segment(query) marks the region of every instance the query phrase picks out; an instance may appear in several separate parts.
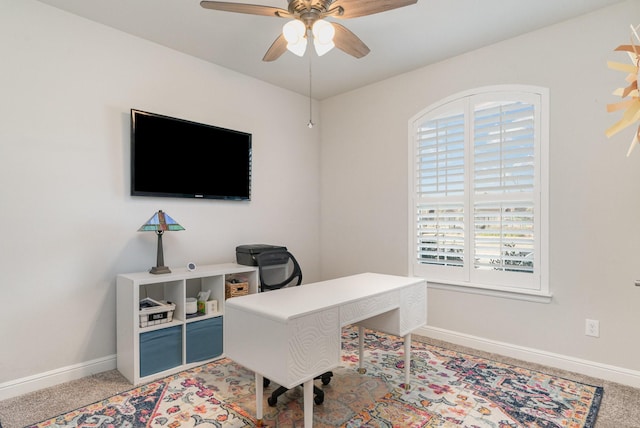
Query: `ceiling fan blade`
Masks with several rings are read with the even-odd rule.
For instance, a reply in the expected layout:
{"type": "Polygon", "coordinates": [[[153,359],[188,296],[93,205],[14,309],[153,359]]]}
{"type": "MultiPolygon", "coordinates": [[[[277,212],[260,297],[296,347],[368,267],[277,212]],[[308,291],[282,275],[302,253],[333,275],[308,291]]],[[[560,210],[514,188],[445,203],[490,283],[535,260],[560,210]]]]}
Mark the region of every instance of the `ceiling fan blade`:
{"type": "Polygon", "coordinates": [[[264,55],[263,60],[267,62],[277,60],[287,49],[287,42],[283,35],[284,34],[280,34],[278,38],[273,42],[271,46],[264,55]]]}
{"type": "Polygon", "coordinates": [[[365,1],[359,0],[336,0],[330,4],[331,10],[334,10],[339,7],[343,9],[343,14],[331,14],[332,17],[344,19],[364,16],[378,13],[394,9],[411,5],[417,3],[417,0],[369,0],[365,1]]]}
{"type": "Polygon", "coordinates": [[[291,17],[288,11],[284,9],[268,6],[247,4],[213,1],[201,1],[200,3],[201,7],[208,9],[256,15],[282,17],[291,17]]]}
{"type": "Polygon", "coordinates": [[[333,22],[332,24],[335,29],[335,35],[333,40],[336,47],[344,52],[357,58],[361,58],[367,55],[370,51],[367,45],[352,32],[342,25],[333,22]]]}

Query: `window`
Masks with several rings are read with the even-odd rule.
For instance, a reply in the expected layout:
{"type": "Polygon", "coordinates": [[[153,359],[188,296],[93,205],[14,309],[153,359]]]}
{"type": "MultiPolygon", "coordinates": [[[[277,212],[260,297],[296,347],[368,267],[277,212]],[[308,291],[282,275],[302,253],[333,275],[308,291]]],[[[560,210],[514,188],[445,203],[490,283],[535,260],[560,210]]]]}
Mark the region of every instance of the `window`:
{"type": "Polygon", "coordinates": [[[430,284],[435,284],[529,295],[549,296],[547,266],[548,91],[544,88],[508,85],[484,88],[450,97],[424,110],[410,121],[411,207],[411,272],[417,276],[425,277],[430,284]]]}

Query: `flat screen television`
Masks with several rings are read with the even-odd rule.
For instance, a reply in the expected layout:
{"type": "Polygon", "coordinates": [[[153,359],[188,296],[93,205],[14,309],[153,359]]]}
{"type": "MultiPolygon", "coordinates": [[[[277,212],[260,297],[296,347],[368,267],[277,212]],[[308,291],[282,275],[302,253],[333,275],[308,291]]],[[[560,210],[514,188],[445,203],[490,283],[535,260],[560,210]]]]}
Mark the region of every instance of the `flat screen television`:
{"type": "Polygon", "coordinates": [[[250,200],[252,152],[252,134],[137,110],[131,108],[131,196],[140,196],[214,199],[237,200],[250,200]]]}

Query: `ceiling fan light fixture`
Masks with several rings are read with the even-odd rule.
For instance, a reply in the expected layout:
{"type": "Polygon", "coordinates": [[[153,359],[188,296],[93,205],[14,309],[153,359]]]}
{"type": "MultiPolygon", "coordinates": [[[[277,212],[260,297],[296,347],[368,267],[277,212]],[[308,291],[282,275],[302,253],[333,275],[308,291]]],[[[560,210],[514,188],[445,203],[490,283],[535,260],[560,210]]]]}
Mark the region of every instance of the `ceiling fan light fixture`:
{"type": "Polygon", "coordinates": [[[302,57],[304,54],[306,50],[307,44],[307,40],[306,38],[302,38],[296,43],[288,43],[287,45],[287,49],[296,55],[302,57]]]}
{"type": "Polygon", "coordinates": [[[318,55],[323,55],[337,45],[340,50],[356,58],[361,58],[367,55],[371,50],[352,32],[340,24],[324,21],[325,17],[338,18],[355,18],[379,13],[416,4],[418,0],[287,0],[288,5],[286,9],[271,6],[250,4],[217,0],[201,0],[200,4],[202,8],[222,11],[283,18],[293,18],[285,26],[282,33],[271,45],[264,56],[263,61],[273,61],[279,58],[285,51],[285,47],[299,56],[303,56],[306,48],[309,30],[313,33],[314,41],[318,55]]]}
{"type": "Polygon", "coordinates": [[[331,23],[321,19],[315,22],[312,27],[312,32],[314,39],[314,45],[317,55],[321,56],[325,54],[335,47],[333,40],[335,33],[335,28],[331,23]]]}
{"type": "Polygon", "coordinates": [[[336,46],[333,41],[328,42],[330,43],[322,43],[316,38],[314,38],[314,47],[316,52],[318,56],[322,56],[328,52],[336,46]]]}
{"type": "Polygon", "coordinates": [[[313,24],[312,28],[312,32],[315,39],[319,40],[319,42],[323,44],[327,44],[333,41],[335,34],[335,28],[330,22],[320,19],[313,24]]]}
{"type": "Polygon", "coordinates": [[[303,56],[305,52],[307,44],[306,31],[306,27],[303,22],[295,19],[286,23],[283,27],[283,35],[287,43],[287,49],[298,56],[303,56]]]}

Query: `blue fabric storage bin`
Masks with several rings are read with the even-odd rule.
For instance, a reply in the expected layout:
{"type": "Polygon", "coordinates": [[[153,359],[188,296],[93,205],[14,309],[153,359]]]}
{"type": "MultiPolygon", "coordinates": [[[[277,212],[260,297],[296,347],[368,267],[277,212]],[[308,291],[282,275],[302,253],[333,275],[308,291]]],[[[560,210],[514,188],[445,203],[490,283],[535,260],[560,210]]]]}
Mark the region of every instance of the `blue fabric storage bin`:
{"type": "Polygon", "coordinates": [[[182,326],[175,326],[167,328],[143,333],[140,334],[140,376],[142,377],[165,370],[182,365],[182,326]]]}
{"type": "Polygon", "coordinates": [[[211,359],[222,354],[223,346],[223,324],[222,317],[217,317],[195,322],[187,324],[186,337],[186,355],[187,363],[189,363],[211,359]]]}

